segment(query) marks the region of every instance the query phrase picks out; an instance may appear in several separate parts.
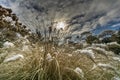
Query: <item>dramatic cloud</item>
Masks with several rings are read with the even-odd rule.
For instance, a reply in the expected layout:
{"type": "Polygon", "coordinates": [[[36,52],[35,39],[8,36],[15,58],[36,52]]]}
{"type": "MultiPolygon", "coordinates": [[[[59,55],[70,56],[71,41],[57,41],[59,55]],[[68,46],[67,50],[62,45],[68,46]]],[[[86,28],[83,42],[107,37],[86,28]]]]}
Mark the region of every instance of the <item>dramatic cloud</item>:
{"type": "Polygon", "coordinates": [[[73,32],[73,34],[81,33],[85,31],[90,31],[95,29],[99,27],[106,27],[116,25],[119,21],[120,23],[120,0],[1,0],[0,3],[1,4],[3,4],[12,8],[15,13],[19,16],[21,21],[25,24],[29,26],[29,27],[33,29],[37,28],[41,28],[44,19],[46,25],[47,27],[50,23],[51,25],[51,20],[54,22],[64,21],[69,25],[68,27],[69,31],[73,32]],[[8,2],[10,3],[7,3],[8,2]]]}

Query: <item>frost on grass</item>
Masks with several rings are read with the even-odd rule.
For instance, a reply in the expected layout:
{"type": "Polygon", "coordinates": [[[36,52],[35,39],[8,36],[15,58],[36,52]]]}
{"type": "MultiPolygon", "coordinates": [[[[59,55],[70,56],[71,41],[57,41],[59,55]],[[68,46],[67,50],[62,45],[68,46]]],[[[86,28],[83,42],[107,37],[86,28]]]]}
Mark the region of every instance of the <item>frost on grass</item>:
{"type": "Polygon", "coordinates": [[[103,68],[105,71],[107,69],[108,71],[109,69],[112,70],[116,71],[116,67],[115,67],[108,63],[107,64],[103,63],[96,63],[98,64],[94,64],[91,70],[92,70],[98,67],[101,68],[103,68]]]}
{"type": "Polygon", "coordinates": [[[82,69],[78,67],[77,66],[74,70],[77,74],[82,76],[83,77],[84,77],[84,73],[82,69]]]}
{"type": "Polygon", "coordinates": [[[82,50],[78,50],[74,52],[81,52],[79,53],[84,54],[93,59],[95,59],[95,56],[93,51],[91,50],[84,49],[82,50]]]}
{"type": "Polygon", "coordinates": [[[8,62],[15,61],[19,59],[24,59],[24,56],[20,54],[15,54],[17,55],[14,55],[10,57],[5,59],[3,62],[8,62]]]}
{"type": "Polygon", "coordinates": [[[99,63],[98,62],[97,66],[105,68],[110,69],[116,70],[116,68],[109,64],[99,63]]]}

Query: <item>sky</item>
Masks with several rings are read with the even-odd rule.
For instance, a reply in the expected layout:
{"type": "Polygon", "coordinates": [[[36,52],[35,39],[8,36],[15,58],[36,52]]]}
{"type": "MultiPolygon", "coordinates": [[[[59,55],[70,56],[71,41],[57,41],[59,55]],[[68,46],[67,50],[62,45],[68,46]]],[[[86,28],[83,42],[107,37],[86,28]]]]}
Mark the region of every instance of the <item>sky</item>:
{"type": "Polygon", "coordinates": [[[120,0],[0,0],[0,4],[10,8],[12,8],[13,12],[17,14],[21,22],[22,22],[30,28],[34,30],[37,28],[37,29],[41,29],[43,28],[43,24],[44,22],[45,26],[49,26],[51,23],[52,22],[64,22],[68,25],[67,27],[67,31],[72,33],[73,34],[79,34],[86,31],[91,31],[97,34],[104,30],[110,29],[117,30],[120,28],[120,0]]]}

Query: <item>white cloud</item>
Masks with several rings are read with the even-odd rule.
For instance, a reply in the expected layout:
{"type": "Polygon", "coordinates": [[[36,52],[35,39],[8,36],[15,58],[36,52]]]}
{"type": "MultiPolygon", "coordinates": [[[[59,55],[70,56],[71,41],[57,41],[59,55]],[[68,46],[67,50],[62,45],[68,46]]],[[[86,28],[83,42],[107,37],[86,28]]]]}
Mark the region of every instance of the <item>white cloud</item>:
{"type": "Polygon", "coordinates": [[[113,9],[107,13],[108,14],[104,16],[99,19],[100,24],[103,25],[104,25],[111,21],[115,21],[116,19],[116,21],[119,20],[120,20],[119,16],[120,17],[119,13],[120,15],[120,8],[116,8],[118,9],[113,9]]]}
{"type": "Polygon", "coordinates": [[[55,21],[68,20],[72,20],[72,17],[83,14],[84,16],[78,18],[73,21],[78,21],[77,25],[79,24],[80,26],[76,26],[76,24],[71,26],[73,28],[77,28],[73,30],[73,32],[77,32],[76,31],[80,33],[82,30],[82,32],[85,31],[95,29],[98,24],[101,24],[99,25],[103,26],[107,24],[112,21],[120,21],[120,5],[120,0],[45,0],[47,1],[41,0],[38,3],[38,0],[16,0],[16,2],[14,3],[9,3],[13,5],[11,7],[15,13],[19,16],[21,21],[23,21],[23,23],[29,26],[31,27],[29,28],[36,28],[36,26],[41,26],[43,25],[38,23],[42,23],[40,18],[47,15],[43,15],[42,13],[48,10],[48,20],[46,17],[45,20],[47,23],[49,19],[50,20],[54,18],[55,21]],[[36,20],[36,15],[38,19],[39,17],[39,21],[36,20]]]}
{"type": "Polygon", "coordinates": [[[111,27],[116,27],[120,26],[120,22],[119,24],[116,24],[111,27]]]}

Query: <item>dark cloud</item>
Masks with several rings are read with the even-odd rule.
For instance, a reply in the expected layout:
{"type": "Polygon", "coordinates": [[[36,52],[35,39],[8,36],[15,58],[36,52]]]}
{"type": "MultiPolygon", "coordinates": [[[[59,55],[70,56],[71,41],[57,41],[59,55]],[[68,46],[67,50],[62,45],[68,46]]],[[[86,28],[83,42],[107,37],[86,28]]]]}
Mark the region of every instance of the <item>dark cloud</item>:
{"type": "MultiPolygon", "coordinates": [[[[114,24],[115,26],[115,22],[120,22],[120,0],[11,0],[11,3],[9,4],[13,4],[11,7],[15,13],[16,12],[18,14],[21,20],[22,21],[26,24],[32,27],[33,25],[35,29],[35,26],[42,26],[42,24],[40,24],[43,18],[46,22],[45,21],[46,25],[48,25],[50,24],[50,20],[55,21],[66,21],[70,28],[71,27],[73,28],[69,30],[74,32],[72,33],[81,33],[85,31],[89,31],[94,29],[97,27],[104,27],[109,24],[114,24]],[[40,25],[37,25],[38,24],[40,25]]],[[[4,1],[6,0],[1,0],[4,1]]]]}

